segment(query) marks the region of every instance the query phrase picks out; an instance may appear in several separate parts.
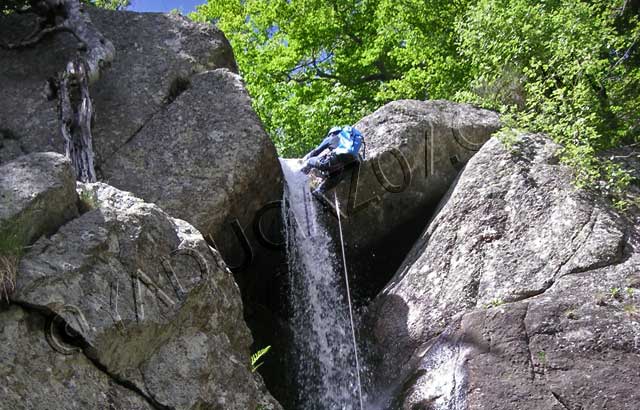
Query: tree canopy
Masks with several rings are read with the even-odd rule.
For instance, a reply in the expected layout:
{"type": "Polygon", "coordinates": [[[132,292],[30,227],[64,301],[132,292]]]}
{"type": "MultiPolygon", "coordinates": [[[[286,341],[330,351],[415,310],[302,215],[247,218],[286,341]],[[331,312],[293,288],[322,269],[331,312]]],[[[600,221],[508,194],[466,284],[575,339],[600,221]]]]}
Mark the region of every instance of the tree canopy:
{"type": "Polygon", "coordinates": [[[401,98],[444,98],[452,95],[463,83],[466,65],[457,52],[455,27],[452,23],[468,6],[468,0],[234,0],[211,0],[192,15],[195,20],[216,22],[232,42],[239,65],[255,102],[255,107],[282,155],[301,154],[325,134],[330,125],[352,123],[388,101],[401,98]]]}
{"type": "Polygon", "coordinates": [[[354,122],[389,101],[399,99],[450,99],[495,109],[504,114],[507,125],[532,131],[543,131],[565,146],[564,159],[578,170],[578,179],[584,186],[604,180],[606,189],[621,189],[629,180],[621,171],[596,155],[603,150],[640,141],[640,106],[639,1],[634,0],[297,0],[210,0],[191,15],[194,20],[215,22],[230,39],[256,109],[281,154],[287,156],[301,154],[321,139],[330,126],[354,122]]]}
{"type": "Polygon", "coordinates": [[[537,2],[522,0],[481,0],[472,6],[458,25],[461,53],[469,62],[471,82],[468,89],[456,94],[456,99],[474,102],[509,114],[506,118],[509,125],[533,131],[544,131],[565,147],[563,159],[577,169],[579,184],[585,186],[598,185],[610,194],[619,195],[630,179],[618,167],[596,155],[605,150],[640,141],[640,55],[638,51],[640,36],[639,2],[602,0],[583,1],[573,0],[549,0],[537,2]]]}

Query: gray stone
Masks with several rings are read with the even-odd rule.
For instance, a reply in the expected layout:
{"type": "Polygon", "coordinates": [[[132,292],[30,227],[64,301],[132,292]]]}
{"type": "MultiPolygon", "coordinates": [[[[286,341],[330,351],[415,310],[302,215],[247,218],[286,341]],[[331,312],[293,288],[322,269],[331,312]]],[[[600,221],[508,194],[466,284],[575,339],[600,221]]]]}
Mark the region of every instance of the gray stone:
{"type": "Polygon", "coordinates": [[[440,336],[421,347],[413,358],[415,369],[413,375],[398,398],[395,408],[406,410],[419,409],[532,409],[558,409],[552,395],[545,387],[544,381],[535,377],[529,352],[528,336],[524,321],[527,310],[527,303],[517,303],[508,309],[498,308],[476,311],[457,318],[440,336]]]}
{"type": "Polygon", "coordinates": [[[75,177],[70,163],[64,156],[54,153],[37,153],[23,156],[11,162],[0,165],[0,231],[7,231],[3,234],[15,235],[16,239],[24,244],[28,244],[45,234],[51,234],[60,226],[78,214],[75,186],[75,177]]]}
{"type": "Polygon", "coordinates": [[[52,409],[79,410],[92,409],[105,410],[109,409],[150,410],[154,408],[142,396],[118,384],[106,374],[101,371],[81,352],[69,355],[62,354],[56,351],[47,343],[45,333],[51,329],[41,314],[30,312],[18,306],[12,306],[0,313],[0,379],[1,408],[16,410],[48,410],[52,409]]]}
{"type": "MultiPolygon", "coordinates": [[[[93,136],[98,178],[156,204],[172,215],[190,222],[210,239],[236,273],[236,279],[247,302],[246,318],[250,321],[256,308],[273,300],[269,286],[273,287],[275,272],[282,264],[281,251],[262,246],[253,226],[256,216],[265,205],[282,198],[281,173],[275,150],[251,106],[251,101],[239,77],[231,48],[223,33],[210,24],[200,24],[174,14],[115,12],[91,8],[90,13],[94,23],[116,48],[116,59],[103,73],[102,78],[90,87],[95,110],[93,136]]],[[[0,163],[25,153],[45,150],[63,152],[63,142],[59,134],[56,102],[45,99],[45,85],[48,79],[64,68],[69,58],[77,53],[77,41],[67,33],[56,33],[30,49],[0,52],[0,163]]],[[[32,31],[34,21],[27,16],[0,16],[0,38],[16,40],[32,31]]],[[[262,226],[274,227],[279,212],[269,207],[262,226]]],[[[270,239],[278,239],[280,232],[275,228],[270,233],[270,239]]],[[[271,342],[259,340],[256,345],[263,346],[271,342]]]]}
{"type": "Polygon", "coordinates": [[[466,104],[458,104],[446,101],[428,101],[402,100],[389,103],[363,119],[355,125],[365,136],[366,146],[366,160],[360,168],[359,179],[347,179],[340,188],[340,199],[344,213],[343,227],[350,261],[354,264],[351,269],[363,281],[355,287],[362,289],[368,288],[377,293],[390,278],[389,272],[395,271],[428,222],[429,217],[464,165],[500,126],[499,116],[494,112],[476,108],[466,104]]]}
{"type": "MultiPolygon", "coordinates": [[[[156,205],[146,203],[130,194],[101,183],[80,186],[87,212],[63,226],[50,238],[43,237],[22,257],[13,301],[60,316],[79,336],[79,347],[112,376],[133,386],[156,405],[177,409],[217,408],[245,410],[262,405],[267,409],[280,409],[276,401],[265,392],[260,377],[249,370],[251,336],[243,320],[240,294],[231,274],[216,251],[208,246],[199,232],[186,222],[170,217],[156,205]]],[[[60,350],[74,350],[74,343],[60,343],[60,350]]]]}
{"type": "MultiPolygon", "coordinates": [[[[222,67],[238,71],[230,45],[222,33],[212,25],[195,23],[185,17],[173,14],[116,12],[91,7],[90,12],[93,23],[116,47],[116,58],[100,80],[91,89],[96,115],[93,130],[96,163],[98,167],[119,149],[155,114],[163,109],[188,83],[194,73],[222,67]]],[[[56,101],[47,101],[44,91],[46,80],[65,68],[67,61],[76,54],[77,41],[71,34],[61,33],[44,40],[35,47],[18,50],[0,50],[0,121],[1,127],[11,131],[25,152],[52,151],[63,152],[63,141],[59,132],[56,101]]],[[[17,39],[29,33],[35,23],[29,16],[2,16],[0,20],[0,38],[17,39]]]]}
{"type": "Polygon", "coordinates": [[[149,202],[155,203],[172,215],[187,220],[205,234],[211,234],[216,240],[220,239],[226,223],[237,217],[243,227],[249,225],[260,208],[269,202],[281,198],[281,173],[274,147],[262,127],[259,119],[251,107],[251,101],[239,76],[223,69],[203,73],[192,77],[192,86],[181,94],[175,101],[150,119],[147,123],[103,168],[105,178],[112,185],[132,192],[149,202]]]}
{"type": "Polygon", "coordinates": [[[509,150],[493,138],[470,161],[444,200],[439,211],[392,280],[371,306],[370,317],[377,356],[376,380],[380,386],[396,379],[402,382],[389,394],[395,401],[393,408],[478,409],[597,408],[634,409],[639,398],[636,387],[640,380],[640,325],[638,314],[640,295],[631,285],[640,267],[638,219],[628,220],[597,199],[571,186],[572,171],[558,163],[557,146],[540,135],[525,135],[509,150]]]}
{"type": "Polygon", "coordinates": [[[24,153],[17,138],[11,132],[6,130],[0,129],[0,164],[10,161],[24,154],[24,153]]]}
{"type": "MultiPolygon", "coordinates": [[[[90,13],[94,23],[116,48],[116,59],[90,89],[95,111],[93,137],[98,178],[116,187],[132,192],[149,202],[155,202],[172,215],[189,221],[207,236],[211,235],[228,261],[244,260],[245,255],[230,224],[236,221],[245,230],[251,244],[256,243],[251,227],[257,211],[271,201],[281,199],[281,175],[275,149],[251,106],[251,101],[239,76],[231,47],[222,32],[212,25],[197,23],[179,15],[101,10],[92,7],[90,13]]],[[[47,101],[43,92],[46,80],[65,67],[67,60],[76,53],[77,41],[68,33],[59,33],[44,40],[35,47],[21,50],[0,50],[0,125],[3,135],[0,139],[0,161],[13,158],[23,152],[50,151],[63,152],[63,143],[58,126],[56,101],[47,101]]],[[[27,16],[0,16],[0,37],[10,39],[28,33],[33,23],[27,16]]],[[[263,248],[255,248],[256,263],[266,263],[274,255],[263,255],[263,248]]]]}

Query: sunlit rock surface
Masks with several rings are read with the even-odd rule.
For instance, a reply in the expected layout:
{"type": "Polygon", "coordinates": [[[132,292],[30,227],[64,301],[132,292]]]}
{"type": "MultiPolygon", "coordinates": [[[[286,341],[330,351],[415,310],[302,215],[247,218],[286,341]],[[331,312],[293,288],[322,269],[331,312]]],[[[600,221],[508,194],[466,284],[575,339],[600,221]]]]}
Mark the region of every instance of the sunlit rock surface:
{"type": "Polygon", "coordinates": [[[640,327],[639,316],[640,229],[636,214],[623,216],[604,203],[571,185],[571,170],[558,163],[558,147],[541,135],[522,135],[510,149],[492,138],[469,163],[441,204],[441,208],[399,270],[371,306],[372,333],[377,354],[376,378],[380,386],[399,380],[391,394],[394,409],[432,408],[437,409],[534,409],[595,408],[634,409],[640,397],[636,387],[640,381],[640,327]]]}
{"type": "MultiPolygon", "coordinates": [[[[448,101],[399,100],[387,104],[355,124],[365,137],[365,159],[358,173],[348,173],[338,191],[350,268],[357,278],[356,286],[365,297],[371,297],[380,290],[400,264],[427,224],[436,205],[447,191],[464,165],[481,147],[500,126],[499,116],[494,112],[448,101]]],[[[333,202],[333,193],[327,198],[333,202]]]]}
{"type": "Polygon", "coordinates": [[[243,320],[240,294],[237,286],[217,251],[210,248],[196,229],[184,221],[172,218],[158,207],[105,184],[97,183],[79,187],[86,212],[63,226],[52,237],[42,237],[25,253],[19,266],[16,290],[11,301],[49,315],[55,315],[72,329],[73,338],[57,337],[52,347],[65,353],[75,348],[93,360],[105,373],[127,385],[157,407],[179,409],[219,408],[240,410],[257,408],[280,409],[279,405],[264,389],[261,378],[250,370],[251,335],[243,320]]]}

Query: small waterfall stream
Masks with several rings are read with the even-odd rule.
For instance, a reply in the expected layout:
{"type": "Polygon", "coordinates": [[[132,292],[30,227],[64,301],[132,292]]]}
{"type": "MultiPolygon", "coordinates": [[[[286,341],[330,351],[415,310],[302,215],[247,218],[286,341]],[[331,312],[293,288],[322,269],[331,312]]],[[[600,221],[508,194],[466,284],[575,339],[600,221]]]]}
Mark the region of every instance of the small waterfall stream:
{"type": "Polygon", "coordinates": [[[356,359],[340,262],[342,257],[335,254],[333,241],[318,217],[321,205],[310,196],[307,176],[300,172],[301,164],[296,160],[281,159],[281,163],[286,182],[283,214],[286,230],[287,249],[290,277],[290,298],[293,311],[292,324],[294,335],[295,378],[298,384],[297,410],[359,410],[356,359]]]}

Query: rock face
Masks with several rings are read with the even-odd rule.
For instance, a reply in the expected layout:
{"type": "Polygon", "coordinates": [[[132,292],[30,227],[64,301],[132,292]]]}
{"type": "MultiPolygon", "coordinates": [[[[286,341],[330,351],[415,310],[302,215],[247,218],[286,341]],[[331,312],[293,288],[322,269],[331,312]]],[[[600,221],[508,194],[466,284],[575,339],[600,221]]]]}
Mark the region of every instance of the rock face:
{"type": "Polygon", "coordinates": [[[118,384],[107,375],[102,372],[82,354],[63,355],[53,350],[47,342],[44,329],[47,323],[42,315],[29,312],[18,306],[13,306],[4,311],[0,311],[0,359],[3,363],[0,368],[2,409],[29,410],[66,409],[72,410],[97,409],[151,410],[155,408],[141,396],[118,384]]]}
{"type": "MultiPolygon", "coordinates": [[[[226,68],[237,71],[231,48],[223,34],[213,26],[197,24],[181,16],[150,13],[117,12],[91,8],[91,20],[103,34],[112,41],[117,50],[117,57],[100,80],[91,88],[96,116],[93,130],[97,164],[99,166],[118,150],[156,113],[163,109],[188,83],[191,76],[195,73],[218,68],[226,68]]],[[[64,68],[68,60],[76,53],[77,41],[69,34],[59,34],[44,40],[36,47],[18,50],[0,50],[0,102],[0,123],[6,134],[4,139],[16,141],[25,153],[37,151],[62,151],[63,145],[58,129],[56,103],[47,101],[43,93],[46,80],[64,68]]],[[[30,32],[35,21],[27,17],[5,16],[0,18],[0,37],[7,39],[18,38],[30,32]]]]}
{"type": "MultiPolygon", "coordinates": [[[[282,198],[281,172],[274,147],[262,127],[240,78],[230,45],[223,33],[212,25],[195,23],[180,15],[107,11],[87,5],[94,25],[116,46],[116,58],[90,90],[95,110],[92,132],[98,178],[157,205],[170,215],[186,220],[197,228],[218,250],[233,271],[247,305],[246,318],[274,333],[263,317],[269,317],[284,304],[279,294],[270,291],[277,287],[276,271],[283,272],[281,249],[276,249],[280,233],[272,222],[279,216],[276,201],[282,198]],[[269,233],[260,236],[256,225],[269,233]],[[257,312],[268,312],[257,318],[257,312]]],[[[69,33],[55,33],[33,47],[17,50],[0,50],[0,165],[24,155],[45,151],[63,152],[63,141],[60,136],[55,97],[49,102],[45,94],[47,80],[61,71],[77,51],[78,41],[69,33]]],[[[115,252],[113,238],[103,243],[104,228],[92,210],[79,218],[96,230],[85,233],[76,220],[70,223],[65,234],[85,239],[55,245],[57,269],[43,265],[43,272],[66,272],[67,268],[92,265],[93,246],[115,252]]],[[[142,354],[118,362],[110,352],[118,339],[102,327],[96,333],[81,335],[96,351],[96,359],[120,378],[127,368],[159,365],[142,354]]],[[[19,40],[32,32],[36,21],[27,15],[0,16],[0,37],[6,41],[19,40]]],[[[93,283],[100,289],[85,286],[79,272],[75,271],[75,282],[46,282],[57,288],[57,296],[71,294],[79,298],[86,292],[96,292],[102,298],[110,294],[111,281],[93,283]]],[[[149,226],[158,225],[172,240],[154,238],[166,251],[177,247],[176,231],[169,222],[158,222],[154,216],[149,226]]],[[[202,386],[228,386],[211,381],[189,382],[190,394],[199,386],[203,387],[202,402],[208,404],[215,393],[202,386]]],[[[159,387],[140,388],[144,370],[136,370],[131,382],[159,402],[166,399],[156,391],[159,387]]],[[[51,234],[56,229],[36,229],[38,222],[28,215],[31,242],[44,233],[51,234]]],[[[246,401],[229,397],[222,408],[249,405],[255,395],[246,393],[246,401]]],[[[34,306],[47,305],[49,296],[27,293],[34,306]]],[[[242,318],[234,316],[223,323],[246,332],[242,318]]],[[[205,340],[196,334],[166,345],[166,349],[179,349],[184,340],[205,340]]],[[[56,227],[68,219],[53,218],[56,207],[48,210],[46,222],[56,227]]],[[[196,372],[207,372],[203,364],[181,372],[187,380],[196,372]]],[[[131,282],[135,269],[115,281],[115,287],[131,282]]],[[[221,371],[218,377],[231,383],[248,384],[221,371]]],[[[216,333],[216,326],[200,321],[194,327],[216,333]]],[[[75,204],[78,196],[69,184],[66,200],[75,204]]],[[[241,349],[248,349],[248,340],[235,334],[241,349]]],[[[153,266],[153,275],[162,275],[158,258],[153,266]]],[[[28,189],[18,181],[13,181],[10,189],[28,189]]],[[[150,386],[157,382],[146,371],[145,383],[150,386]]],[[[86,208],[95,200],[87,196],[80,204],[86,208]]],[[[181,396],[167,389],[165,393],[178,402],[181,396]]],[[[257,348],[273,343],[269,340],[257,340],[257,348]]],[[[93,309],[103,305],[82,299],[93,309]]],[[[117,230],[115,216],[107,231],[117,230]]],[[[216,356],[208,353],[207,360],[214,361],[216,356]]],[[[142,345],[141,339],[134,339],[135,346],[142,345]]],[[[142,332],[142,338],[150,338],[149,333],[142,332]]],[[[96,269],[111,269],[98,264],[96,269]]],[[[139,229],[146,233],[145,222],[139,229]]],[[[59,312],[47,306],[47,312],[59,312]]],[[[176,304],[175,296],[166,295],[176,304]]],[[[117,254],[128,259],[135,256],[117,254]]],[[[233,300],[234,310],[240,302],[233,300]]]]}
{"type": "MultiPolygon", "coordinates": [[[[149,202],[155,202],[170,214],[188,221],[219,244],[226,259],[235,261],[244,256],[238,242],[229,224],[237,220],[242,228],[250,227],[258,210],[271,201],[281,199],[281,175],[275,149],[251,107],[251,101],[239,77],[231,48],[223,33],[210,24],[195,23],[182,16],[150,13],[115,12],[92,8],[90,14],[95,25],[117,47],[116,59],[91,90],[95,111],[93,133],[98,177],[112,185],[132,192],[149,202]]],[[[0,160],[9,159],[23,153],[39,151],[63,151],[63,142],[59,134],[56,101],[47,101],[42,92],[47,79],[62,69],[76,51],[77,41],[69,34],[58,34],[29,49],[8,51],[0,51],[0,160]]],[[[0,17],[0,38],[14,38],[29,32],[31,21],[24,17],[0,17]]]]}
{"type": "Polygon", "coordinates": [[[377,353],[376,381],[382,386],[391,379],[400,381],[389,394],[392,409],[557,409],[592,408],[631,409],[637,407],[640,357],[640,276],[640,231],[637,217],[624,217],[584,192],[577,191],[571,184],[571,171],[558,163],[556,146],[540,135],[524,135],[510,150],[493,138],[472,158],[399,271],[371,306],[372,333],[377,353]]]}
{"type": "Polygon", "coordinates": [[[364,281],[358,288],[370,287],[376,293],[390,278],[387,272],[395,270],[420,234],[438,202],[446,192],[464,165],[500,125],[498,115],[493,112],[446,101],[426,101],[404,100],[390,103],[358,122],[355,126],[364,134],[366,141],[366,160],[360,169],[359,178],[353,178],[342,186],[341,200],[344,213],[344,231],[348,254],[355,265],[351,267],[364,281]]]}
{"type": "Polygon", "coordinates": [[[178,409],[212,408],[217,409],[280,409],[276,401],[264,390],[261,379],[249,369],[251,336],[243,320],[240,296],[237,286],[218,253],[207,245],[201,234],[186,222],[170,217],[158,207],[107,185],[81,185],[83,202],[88,211],[60,228],[54,236],[39,239],[21,259],[13,302],[53,315],[61,323],[67,324],[67,334],[49,336],[55,349],[68,354],[80,349],[109,376],[128,386],[156,407],[178,409]]]}
{"type": "Polygon", "coordinates": [[[70,163],[64,156],[54,153],[35,153],[4,164],[0,166],[0,231],[3,235],[10,234],[24,244],[31,243],[42,235],[52,233],[60,226],[78,214],[75,186],[75,177],[70,163]]]}
{"type": "Polygon", "coordinates": [[[155,203],[173,216],[188,220],[204,233],[210,233],[217,239],[230,217],[238,218],[245,225],[251,222],[257,211],[268,202],[280,198],[280,170],[274,149],[251,105],[250,99],[239,76],[226,70],[221,69],[192,76],[191,86],[162,111],[153,116],[141,130],[102,167],[105,178],[110,184],[135,193],[149,202],[155,203]]]}
{"type": "Polygon", "coordinates": [[[23,154],[23,150],[21,149],[20,144],[16,136],[12,132],[8,130],[0,129],[0,164],[7,162],[13,159],[17,158],[23,154]]]}

